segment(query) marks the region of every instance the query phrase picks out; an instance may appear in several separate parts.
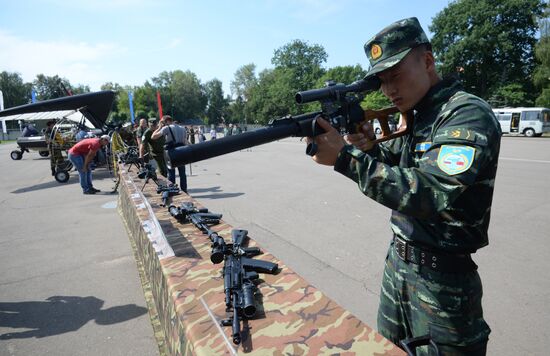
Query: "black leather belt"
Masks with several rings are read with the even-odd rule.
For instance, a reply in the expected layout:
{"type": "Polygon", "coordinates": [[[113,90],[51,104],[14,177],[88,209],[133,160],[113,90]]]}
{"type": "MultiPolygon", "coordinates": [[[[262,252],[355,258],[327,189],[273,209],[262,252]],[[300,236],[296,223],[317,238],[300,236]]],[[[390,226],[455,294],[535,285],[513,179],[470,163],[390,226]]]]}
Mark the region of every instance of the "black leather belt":
{"type": "Polygon", "coordinates": [[[461,255],[442,253],[438,253],[415,247],[405,240],[397,236],[394,236],[394,248],[398,257],[405,262],[427,267],[436,271],[452,273],[464,272],[468,272],[476,270],[477,266],[471,258],[470,254],[461,254],[461,255]]]}

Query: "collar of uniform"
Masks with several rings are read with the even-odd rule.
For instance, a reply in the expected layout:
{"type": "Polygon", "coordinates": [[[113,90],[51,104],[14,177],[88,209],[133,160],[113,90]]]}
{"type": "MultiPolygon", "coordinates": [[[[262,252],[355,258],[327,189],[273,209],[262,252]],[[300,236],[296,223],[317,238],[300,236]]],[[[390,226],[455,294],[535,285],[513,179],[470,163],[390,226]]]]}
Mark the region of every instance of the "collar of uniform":
{"type": "Polygon", "coordinates": [[[437,84],[430,88],[428,92],[414,108],[418,115],[422,117],[429,115],[430,111],[435,110],[442,104],[448,101],[449,98],[462,88],[459,82],[452,78],[440,80],[437,84]]]}

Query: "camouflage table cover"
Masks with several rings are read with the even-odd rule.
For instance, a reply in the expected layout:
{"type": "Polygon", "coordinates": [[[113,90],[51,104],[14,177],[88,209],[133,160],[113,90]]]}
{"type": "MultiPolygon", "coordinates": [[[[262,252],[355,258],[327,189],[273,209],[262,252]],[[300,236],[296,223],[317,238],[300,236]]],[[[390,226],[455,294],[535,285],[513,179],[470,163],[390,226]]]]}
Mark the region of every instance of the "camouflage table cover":
{"type": "MultiPolygon", "coordinates": [[[[230,354],[271,355],[404,355],[403,351],[338,305],[294,272],[287,266],[262,248],[263,254],[254,258],[278,263],[280,271],[277,275],[261,274],[263,281],[258,286],[262,296],[262,303],[258,307],[258,318],[243,322],[243,343],[237,347],[231,341],[231,327],[221,327],[218,322],[226,317],[223,286],[222,264],[214,265],[210,260],[210,240],[191,224],[183,225],[170,216],[166,208],[160,206],[161,196],[156,193],[156,186],[152,181],[140,192],[143,182],[136,177],[136,172],[128,172],[122,167],[119,201],[120,211],[130,234],[136,245],[138,262],[143,265],[146,277],[151,287],[154,302],[163,333],[166,348],[172,355],[221,355],[230,354]]],[[[222,223],[211,227],[229,242],[233,226],[222,223]]],[[[187,195],[183,193],[172,198],[173,204],[177,205],[189,200],[199,207],[203,207],[187,195]]],[[[257,246],[252,237],[248,246],[257,246]]]]}

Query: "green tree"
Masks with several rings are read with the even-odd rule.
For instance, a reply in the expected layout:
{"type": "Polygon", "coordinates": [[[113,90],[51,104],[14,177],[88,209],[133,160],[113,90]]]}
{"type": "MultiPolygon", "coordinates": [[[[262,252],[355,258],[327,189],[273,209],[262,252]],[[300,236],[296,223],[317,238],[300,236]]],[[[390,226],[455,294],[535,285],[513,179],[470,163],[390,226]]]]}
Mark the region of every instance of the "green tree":
{"type": "Polygon", "coordinates": [[[72,92],[72,88],[69,81],[65,78],[61,78],[57,75],[53,76],[46,76],[43,74],[38,74],[32,85],[36,92],[38,100],[45,100],[63,97],[67,96],[69,94],[65,90],[72,92]]]}
{"type": "Polygon", "coordinates": [[[117,103],[116,111],[117,113],[116,117],[120,119],[124,117],[128,118],[124,121],[130,121],[131,119],[130,111],[129,106],[129,101],[128,92],[130,91],[134,92],[134,88],[130,86],[126,86],[122,87],[119,87],[115,100],[117,103]]]}
{"type": "Polygon", "coordinates": [[[365,109],[369,109],[376,110],[391,106],[390,100],[380,91],[376,91],[366,95],[360,105],[365,109]]]}
{"type": "Polygon", "coordinates": [[[163,110],[163,114],[169,114],[174,117],[174,111],[172,88],[172,72],[162,71],[158,76],[151,79],[152,83],[156,90],[158,90],[160,94],[163,110]]]}
{"type": "Polygon", "coordinates": [[[349,84],[358,80],[362,79],[366,75],[366,71],[358,64],[354,66],[339,66],[328,69],[322,76],[318,79],[315,87],[318,88],[325,86],[325,83],[330,80],[338,83],[349,84]]]}
{"type": "Polygon", "coordinates": [[[226,102],[229,103],[226,114],[228,116],[224,116],[225,120],[231,122],[249,122],[249,118],[246,116],[245,109],[245,104],[244,99],[239,95],[235,100],[231,100],[231,97],[227,96],[226,98],[226,102]]]}
{"type": "Polygon", "coordinates": [[[205,84],[205,94],[208,102],[206,112],[207,124],[219,124],[222,120],[222,118],[227,110],[228,103],[224,97],[222,86],[222,82],[217,79],[213,79],[205,84]]]}
{"type": "Polygon", "coordinates": [[[326,62],[328,55],[323,47],[317,44],[311,45],[304,41],[297,39],[275,50],[272,60],[272,64],[277,68],[283,68],[288,72],[284,74],[293,76],[294,83],[293,87],[299,90],[303,90],[312,89],[324,72],[322,65],[326,62]]]}
{"type": "Polygon", "coordinates": [[[246,103],[245,112],[247,118],[247,122],[266,124],[272,119],[281,117],[290,114],[298,114],[302,108],[297,105],[294,99],[296,91],[293,70],[279,67],[274,69],[266,69],[260,73],[258,85],[251,90],[250,100],[246,103]]]}
{"type": "Polygon", "coordinates": [[[241,97],[245,101],[249,100],[250,92],[258,83],[258,79],[255,73],[256,68],[255,64],[251,63],[241,67],[235,72],[233,81],[231,81],[230,86],[231,92],[234,97],[241,97]]]}
{"type": "Polygon", "coordinates": [[[541,107],[545,107],[549,108],[550,106],[550,88],[545,88],[536,100],[536,105],[541,107]]]}
{"type": "Polygon", "coordinates": [[[527,102],[530,106],[533,102],[529,100],[528,95],[524,89],[523,85],[519,83],[513,83],[501,86],[495,91],[493,95],[488,101],[493,107],[513,107],[524,106],[527,102]]]}
{"type": "MultiPolygon", "coordinates": [[[[543,0],[454,0],[434,17],[430,29],[434,34],[432,41],[434,52],[444,75],[459,73],[467,90],[484,98],[489,98],[497,93],[500,87],[514,83],[525,83],[525,78],[529,78],[532,73],[534,65],[534,48],[536,41],[535,37],[537,30],[536,16],[542,14],[543,0]]],[[[533,89],[526,83],[523,87],[524,92],[529,93],[533,89]]]]}
{"type": "Polygon", "coordinates": [[[110,90],[116,93],[113,103],[111,112],[110,117],[108,121],[113,122],[124,122],[128,121],[128,117],[126,115],[122,116],[119,115],[119,92],[123,88],[117,83],[108,82],[101,85],[100,90],[110,90]]]}
{"type": "Polygon", "coordinates": [[[4,100],[4,108],[8,108],[26,104],[30,101],[31,86],[30,83],[24,83],[19,73],[4,71],[0,73],[0,90],[2,91],[4,100]]]}
{"type": "Polygon", "coordinates": [[[172,72],[171,85],[170,85],[172,97],[174,119],[181,120],[195,118],[203,118],[207,103],[207,98],[198,77],[190,71],[185,71],[177,70],[172,72]]]}
{"type": "Polygon", "coordinates": [[[156,90],[149,81],[146,81],[143,86],[139,86],[134,88],[133,96],[134,100],[134,109],[136,113],[136,118],[158,117],[157,103],[156,96],[156,90]]]}
{"type": "Polygon", "coordinates": [[[535,56],[538,62],[538,64],[534,71],[533,80],[534,85],[540,92],[540,94],[536,100],[536,105],[539,106],[550,107],[550,17],[550,7],[547,5],[545,13],[539,22],[540,32],[540,38],[535,49],[535,56]]]}
{"type": "Polygon", "coordinates": [[[90,93],[91,91],[89,86],[88,85],[78,84],[79,85],[72,86],[72,88],[70,90],[73,95],[83,94],[86,93],[90,93]]]}

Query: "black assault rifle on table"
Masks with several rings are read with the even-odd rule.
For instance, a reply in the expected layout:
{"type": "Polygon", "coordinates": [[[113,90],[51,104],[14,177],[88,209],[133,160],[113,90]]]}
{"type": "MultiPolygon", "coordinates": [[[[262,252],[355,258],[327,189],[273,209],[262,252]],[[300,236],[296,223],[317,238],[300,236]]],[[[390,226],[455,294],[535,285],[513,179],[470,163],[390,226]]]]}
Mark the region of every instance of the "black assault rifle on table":
{"type": "Polygon", "coordinates": [[[190,202],[183,202],[179,208],[171,204],[168,210],[172,216],[182,223],[191,223],[210,238],[212,250],[211,255],[211,261],[215,264],[221,263],[224,259],[224,257],[227,247],[223,238],[218,235],[217,233],[210,229],[210,226],[219,224],[222,214],[211,213],[205,208],[199,209],[190,202]]]}
{"type": "Polygon", "coordinates": [[[155,169],[152,164],[148,163],[143,164],[138,173],[138,178],[146,180],[141,190],[143,191],[144,188],[149,181],[149,180],[153,180],[157,187],[157,194],[162,194],[162,201],[161,206],[166,206],[170,197],[179,194],[180,190],[177,184],[172,183],[166,184],[160,182],[156,173],[155,169]]]}
{"type": "Polygon", "coordinates": [[[247,237],[248,231],[244,230],[232,230],[232,244],[227,246],[226,255],[223,269],[226,312],[232,312],[232,316],[221,321],[221,326],[232,326],[232,339],[234,344],[239,345],[242,339],[240,323],[242,319],[251,319],[256,315],[257,311],[255,296],[257,289],[255,281],[259,280],[259,273],[275,274],[278,269],[278,265],[274,263],[251,259],[262,252],[257,248],[246,248],[242,247],[247,237]]]}
{"type": "Polygon", "coordinates": [[[223,269],[226,312],[232,312],[232,317],[221,321],[222,326],[232,326],[232,339],[235,344],[239,344],[242,340],[240,323],[243,318],[249,319],[255,316],[257,311],[255,300],[257,288],[254,282],[259,279],[258,273],[264,273],[275,274],[278,269],[278,265],[274,263],[251,259],[262,253],[258,247],[243,247],[248,234],[247,230],[232,230],[232,244],[226,244],[223,238],[209,228],[213,225],[218,224],[222,214],[209,213],[208,209],[199,209],[189,202],[185,202],[180,207],[172,206],[168,207],[170,214],[182,223],[190,223],[209,236],[212,244],[211,261],[215,264],[225,261],[223,269]]]}
{"type": "MultiPolygon", "coordinates": [[[[272,120],[267,127],[261,129],[219,139],[207,141],[198,144],[179,147],[165,151],[167,165],[172,168],[267,143],[292,136],[301,137],[315,137],[325,132],[316,122],[317,117],[323,117],[342,134],[355,133],[367,121],[379,120],[382,136],[373,141],[377,143],[405,135],[411,125],[412,115],[408,113],[402,113],[402,123],[398,131],[392,133],[389,127],[389,115],[399,113],[398,108],[392,107],[376,111],[372,110],[363,110],[360,105],[361,97],[357,94],[378,90],[380,83],[378,77],[374,76],[347,85],[328,82],[325,88],[302,91],[295,95],[296,102],[301,104],[320,100],[322,109],[321,111],[294,116],[288,116],[272,120]]],[[[317,151],[317,147],[314,141],[306,149],[307,154],[313,156],[317,151]]]]}

